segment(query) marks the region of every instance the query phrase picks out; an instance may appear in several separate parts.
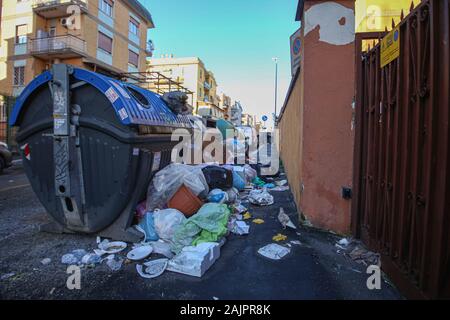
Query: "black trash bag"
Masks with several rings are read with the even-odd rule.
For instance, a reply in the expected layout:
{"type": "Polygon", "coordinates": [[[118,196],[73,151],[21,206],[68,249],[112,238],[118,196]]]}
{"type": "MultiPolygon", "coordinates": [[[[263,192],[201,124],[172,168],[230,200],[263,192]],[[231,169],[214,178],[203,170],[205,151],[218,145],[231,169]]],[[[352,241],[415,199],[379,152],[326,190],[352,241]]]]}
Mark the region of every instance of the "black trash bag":
{"type": "Polygon", "coordinates": [[[227,190],[233,187],[233,175],[231,170],[226,169],[222,167],[211,165],[213,166],[208,166],[203,168],[202,170],[210,190],[214,189],[218,189],[227,190]]]}
{"type": "Polygon", "coordinates": [[[188,99],[188,95],[184,92],[180,91],[172,91],[174,92],[169,92],[164,94],[162,97],[163,100],[172,111],[176,114],[184,114],[182,115],[192,114],[192,112],[193,108],[187,103],[188,99]]]}
{"type": "Polygon", "coordinates": [[[264,182],[269,183],[273,182],[273,178],[278,178],[280,175],[280,170],[278,169],[276,173],[272,175],[262,175],[261,173],[261,169],[264,168],[268,169],[272,166],[269,164],[270,165],[254,164],[250,164],[251,168],[252,168],[257,171],[257,176],[264,181],[264,182]]]}

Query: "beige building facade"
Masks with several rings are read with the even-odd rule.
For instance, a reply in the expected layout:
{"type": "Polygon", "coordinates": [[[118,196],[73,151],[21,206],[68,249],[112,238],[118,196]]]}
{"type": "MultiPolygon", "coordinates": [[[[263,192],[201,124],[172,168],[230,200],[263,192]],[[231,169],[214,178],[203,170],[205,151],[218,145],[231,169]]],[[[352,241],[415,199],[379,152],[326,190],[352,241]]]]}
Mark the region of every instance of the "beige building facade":
{"type": "Polygon", "coordinates": [[[230,109],[232,105],[232,101],[231,97],[222,92],[219,96],[220,101],[219,102],[219,106],[221,110],[223,110],[225,120],[228,120],[230,116],[230,109]]]}
{"type": "Polygon", "coordinates": [[[193,99],[192,99],[194,114],[218,119],[225,117],[226,110],[224,108],[224,103],[229,105],[231,98],[223,102],[222,98],[228,96],[224,95],[219,96],[217,92],[217,82],[212,72],[206,69],[205,65],[201,59],[197,57],[183,57],[179,58],[167,55],[160,58],[149,58],[147,72],[158,72],[167,77],[179,83],[184,87],[193,92],[193,99]]]}
{"type": "Polygon", "coordinates": [[[255,123],[255,117],[249,114],[245,114],[245,112],[242,116],[242,124],[243,126],[247,126],[254,127],[255,123]]]}
{"type": "Polygon", "coordinates": [[[147,30],[154,27],[150,13],[136,0],[27,0],[15,1],[1,1],[0,60],[0,94],[17,96],[32,79],[51,67],[55,63],[65,63],[113,76],[129,72],[144,72],[146,68],[146,58],[152,54],[152,45],[147,40],[147,30]]]}

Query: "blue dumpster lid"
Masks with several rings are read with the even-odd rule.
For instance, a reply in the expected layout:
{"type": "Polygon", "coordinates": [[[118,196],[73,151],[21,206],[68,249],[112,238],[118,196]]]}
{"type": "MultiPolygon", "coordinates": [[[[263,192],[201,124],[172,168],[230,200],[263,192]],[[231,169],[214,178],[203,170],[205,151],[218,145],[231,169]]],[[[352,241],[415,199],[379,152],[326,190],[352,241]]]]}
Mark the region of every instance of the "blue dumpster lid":
{"type": "MultiPolygon", "coordinates": [[[[144,125],[191,128],[191,124],[188,117],[184,115],[176,115],[165,103],[160,95],[131,84],[125,83],[94,72],[83,69],[74,68],[73,76],[77,79],[90,84],[103,93],[109,100],[122,124],[127,125],[144,125]],[[144,96],[144,100],[148,101],[147,105],[138,101],[136,95],[144,96]]],[[[48,71],[37,77],[27,86],[19,97],[18,97],[11,116],[10,125],[15,126],[25,102],[35,89],[52,80],[52,73],[48,71]]]]}

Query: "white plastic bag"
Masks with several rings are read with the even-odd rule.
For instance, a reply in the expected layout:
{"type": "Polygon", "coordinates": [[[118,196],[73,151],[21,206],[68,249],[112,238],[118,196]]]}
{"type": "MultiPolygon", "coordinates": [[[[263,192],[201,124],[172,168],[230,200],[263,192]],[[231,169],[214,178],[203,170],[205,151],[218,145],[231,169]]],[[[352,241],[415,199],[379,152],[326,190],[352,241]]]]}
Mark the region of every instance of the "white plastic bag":
{"type": "Polygon", "coordinates": [[[236,188],[232,188],[226,191],[226,192],[228,196],[228,203],[232,203],[231,204],[236,202],[238,198],[239,192],[236,188]]]}
{"type": "Polygon", "coordinates": [[[244,167],[244,172],[246,180],[247,183],[251,183],[257,176],[257,171],[250,166],[251,165],[245,164],[244,167]]]}
{"type": "Polygon", "coordinates": [[[183,184],[191,190],[194,194],[198,196],[202,195],[206,196],[208,194],[209,190],[207,183],[202,171],[199,167],[175,163],[176,164],[171,164],[155,174],[149,186],[147,194],[147,210],[151,211],[158,208],[160,209],[164,207],[167,203],[183,184]]]}
{"type": "Polygon", "coordinates": [[[261,206],[266,206],[271,205],[274,203],[274,199],[272,195],[265,189],[254,189],[249,193],[249,197],[248,198],[250,202],[250,203],[261,206]]]}
{"type": "Polygon", "coordinates": [[[155,229],[160,239],[168,241],[171,241],[175,232],[180,225],[186,220],[186,217],[179,211],[175,209],[167,209],[154,212],[154,221],[155,229]]]}

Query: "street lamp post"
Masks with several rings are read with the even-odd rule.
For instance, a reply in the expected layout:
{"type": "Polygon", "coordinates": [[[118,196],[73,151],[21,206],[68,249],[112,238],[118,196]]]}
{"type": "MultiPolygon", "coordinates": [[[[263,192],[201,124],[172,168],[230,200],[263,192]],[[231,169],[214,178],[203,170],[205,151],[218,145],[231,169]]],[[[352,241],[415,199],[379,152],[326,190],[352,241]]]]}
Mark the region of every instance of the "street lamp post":
{"type": "Polygon", "coordinates": [[[277,119],[277,96],[278,78],[278,57],[275,57],[271,59],[275,62],[275,100],[274,105],[275,103],[274,123],[274,130],[276,125],[277,119]]]}

